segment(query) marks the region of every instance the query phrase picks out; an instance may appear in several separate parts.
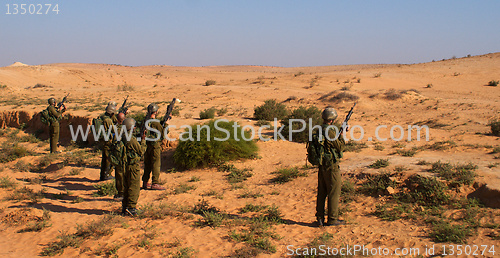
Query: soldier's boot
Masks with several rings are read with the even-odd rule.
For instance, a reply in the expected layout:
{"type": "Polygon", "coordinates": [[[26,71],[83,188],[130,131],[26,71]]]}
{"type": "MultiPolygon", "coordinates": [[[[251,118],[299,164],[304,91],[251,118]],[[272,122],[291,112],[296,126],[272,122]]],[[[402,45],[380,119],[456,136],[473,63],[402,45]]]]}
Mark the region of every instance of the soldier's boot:
{"type": "Polygon", "coordinates": [[[165,190],[166,188],[158,184],[152,184],[151,186],[151,190],[165,190]]]}
{"type": "Polygon", "coordinates": [[[320,227],[323,227],[325,225],[324,218],[320,217],[317,217],[317,221],[320,227]]]}
{"type": "Polygon", "coordinates": [[[347,223],[343,220],[339,220],[331,221],[330,220],[324,225],[329,226],[333,226],[344,225],[347,223]]]}
{"type": "Polygon", "coordinates": [[[152,185],[147,182],[143,182],[143,184],[142,189],[147,190],[151,189],[152,185]]]}
{"type": "Polygon", "coordinates": [[[108,167],[103,170],[101,170],[100,179],[100,181],[104,181],[108,180],[112,178],[111,175],[111,165],[108,166],[108,167]]]}
{"type": "Polygon", "coordinates": [[[138,215],[137,210],[138,209],[132,208],[125,208],[125,210],[123,214],[126,216],[130,216],[135,217],[138,215]]]}

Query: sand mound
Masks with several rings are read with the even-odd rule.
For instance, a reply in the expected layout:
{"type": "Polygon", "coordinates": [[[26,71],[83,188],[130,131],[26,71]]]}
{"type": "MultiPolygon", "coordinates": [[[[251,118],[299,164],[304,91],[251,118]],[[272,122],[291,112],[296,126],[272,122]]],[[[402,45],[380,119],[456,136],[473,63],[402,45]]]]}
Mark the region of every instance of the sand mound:
{"type": "Polygon", "coordinates": [[[17,67],[30,66],[28,65],[20,62],[16,62],[14,63],[8,67],[17,67]]]}

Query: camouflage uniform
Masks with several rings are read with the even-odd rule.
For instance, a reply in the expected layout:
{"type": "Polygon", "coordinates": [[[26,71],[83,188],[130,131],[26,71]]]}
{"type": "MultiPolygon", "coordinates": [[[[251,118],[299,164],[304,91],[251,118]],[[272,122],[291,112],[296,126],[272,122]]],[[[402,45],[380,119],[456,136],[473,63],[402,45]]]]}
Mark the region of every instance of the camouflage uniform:
{"type": "MultiPolygon", "coordinates": [[[[110,147],[112,142],[112,138],[107,141],[106,142],[103,138],[100,143],[102,146],[102,155],[101,164],[100,179],[101,181],[106,180],[109,175],[110,175],[112,168],[112,166],[109,160],[109,155],[110,147]]],[[[113,120],[114,114],[112,115],[108,113],[106,113],[100,117],[103,121],[103,126],[106,133],[108,132],[109,128],[113,126],[113,120]]]]}
{"type": "MultiPolygon", "coordinates": [[[[150,127],[155,129],[161,132],[160,138],[156,141],[146,141],[147,147],[146,151],[144,155],[144,173],[142,178],[143,186],[146,186],[149,180],[152,172],[152,185],[159,185],[160,181],[159,176],[160,178],[161,158],[161,142],[163,138],[164,129],[158,121],[151,121],[149,124],[150,127]]],[[[150,130],[147,136],[150,138],[156,138],[156,133],[150,130]]]]}
{"type": "Polygon", "coordinates": [[[57,152],[57,145],[59,140],[60,126],[59,122],[62,118],[62,111],[58,111],[53,105],[49,105],[48,109],[50,120],[49,126],[50,146],[50,153],[54,153],[57,152]]]}
{"type": "Polygon", "coordinates": [[[144,147],[140,145],[135,137],[132,137],[130,141],[125,141],[125,155],[126,157],[124,179],[124,193],[122,204],[123,214],[126,209],[135,209],[139,197],[140,189],[140,160],[144,152],[143,148],[144,147]]]}
{"type": "MultiPolygon", "coordinates": [[[[327,216],[329,224],[330,223],[338,220],[338,209],[342,183],[339,165],[341,157],[342,159],[345,142],[342,135],[338,139],[330,141],[331,140],[326,139],[324,144],[325,148],[325,152],[323,156],[323,162],[319,165],[318,178],[318,190],[317,194],[316,217],[319,219],[324,219],[325,213],[325,200],[328,199],[328,212],[327,216]]],[[[329,130],[330,139],[335,139],[335,130],[329,130]]],[[[325,135],[326,129],[329,125],[323,124],[322,126],[323,136],[325,135]]]]}

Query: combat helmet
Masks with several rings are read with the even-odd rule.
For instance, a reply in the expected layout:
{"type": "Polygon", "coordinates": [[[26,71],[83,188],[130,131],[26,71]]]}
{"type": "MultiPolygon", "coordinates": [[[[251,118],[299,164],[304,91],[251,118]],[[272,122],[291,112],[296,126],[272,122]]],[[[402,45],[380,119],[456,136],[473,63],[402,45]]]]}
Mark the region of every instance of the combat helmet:
{"type": "Polygon", "coordinates": [[[116,106],[117,106],[117,102],[113,101],[109,101],[111,102],[108,102],[108,107],[109,105],[116,106]]]}
{"type": "Polygon", "coordinates": [[[127,130],[128,131],[133,130],[131,129],[135,126],[136,122],[133,118],[126,118],[123,122],[123,126],[124,124],[127,130]]]}
{"type": "Polygon", "coordinates": [[[157,112],[159,108],[157,104],[153,103],[152,103],[148,105],[147,110],[149,114],[151,114],[157,112]]]}
{"type": "Polygon", "coordinates": [[[338,116],[336,110],[332,107],[327,107],[323,110],[322,114],[322,118],[325,120],[335,120],[337,117],[338,116]]]}
{"type": "Polygon", "coordinates": [[[55,98],[52,97],[48,99],[48,104],[50,105],[54,105],[56,102],[55,98]]]}
{"type": "Polygon", "coordinates": [[[105,111],[109,114],[112,115],[116,113],[117,111],[117,107],[114,105],[107,104],[109,105],[107,106],[105,111]]]}

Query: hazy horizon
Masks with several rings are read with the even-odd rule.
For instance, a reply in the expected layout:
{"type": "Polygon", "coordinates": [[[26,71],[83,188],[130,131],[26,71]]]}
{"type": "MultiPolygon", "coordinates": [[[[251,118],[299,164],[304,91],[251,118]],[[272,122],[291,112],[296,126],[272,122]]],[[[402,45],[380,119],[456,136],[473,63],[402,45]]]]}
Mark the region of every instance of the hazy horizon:
{"type": "Polygon", "coordinates": [[[250,65],[263,66],[296,67],[368,64],[406,64],[421,63],[466,56],[500,52],[500,35],[498,31],[497,11],[500,7],[500,2],[490,1],[362,1],[306,1],[302,0],[252,1],[195,0],[177,1],[104,1],[91,0],[67,2],[45,1],[52,4],[58,4],[59,14],[51,11],[46,14],[13,14],[13,4],[37,4],[29,1],[5,2],[1,7],[0,26],[0,66],[8,66],[17,61],[31,65],[61,63],[92,63],[115,64],[127,66],[164,65],[175,66],[197,66],[250,65]]]}

